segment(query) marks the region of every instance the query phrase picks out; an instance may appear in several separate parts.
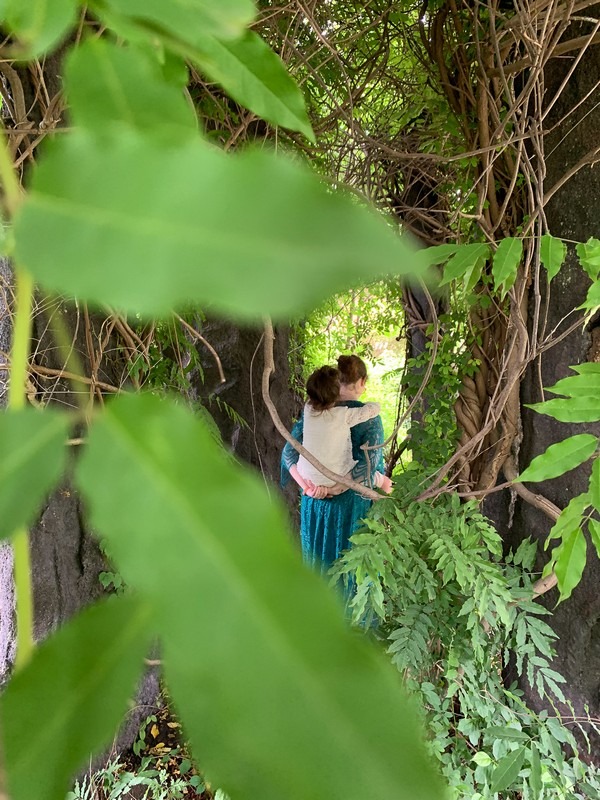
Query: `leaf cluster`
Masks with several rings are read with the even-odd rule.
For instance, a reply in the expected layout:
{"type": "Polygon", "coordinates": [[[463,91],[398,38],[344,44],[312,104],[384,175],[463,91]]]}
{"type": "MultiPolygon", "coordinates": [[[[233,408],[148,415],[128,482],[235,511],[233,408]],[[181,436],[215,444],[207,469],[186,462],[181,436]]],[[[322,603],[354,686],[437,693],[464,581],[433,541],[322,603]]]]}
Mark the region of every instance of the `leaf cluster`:
{"type": "MultiPolygon", "coordinates": [[[[563,700],[563,677],[550,667],[555,635],[542,616],[548,612],[532,602],[529,572],[535,557],[536,544],[525,540],[515,553],[503,558],[500,538],[473,501],[462,504],[456,495],[441,495],[433,504],[410,501],[411,485],[407,479],[397,488],[393,501],[376,504],[361,530],[352,537],[352,547],[332,569],[333,580],[356,584],[356,593],[349,606],[355,623],[370,629],[386,644],[388,654],[406,682],[422,700],[430,747],[456,798],[491,798],[501,791],[503,798],[593,798],[600,785],[594,770],[583,763],[568,723],[561,715],[535,714],[522,699],[522,691],[506,680],[508,674],[524,677],[533,690],[553,703],[563,700]],[[562,746],[567,744],[571,757],[564,755],[562,746]]],[[[418,482],[412,485],[413,496],[418,492],[418,482]]]]}

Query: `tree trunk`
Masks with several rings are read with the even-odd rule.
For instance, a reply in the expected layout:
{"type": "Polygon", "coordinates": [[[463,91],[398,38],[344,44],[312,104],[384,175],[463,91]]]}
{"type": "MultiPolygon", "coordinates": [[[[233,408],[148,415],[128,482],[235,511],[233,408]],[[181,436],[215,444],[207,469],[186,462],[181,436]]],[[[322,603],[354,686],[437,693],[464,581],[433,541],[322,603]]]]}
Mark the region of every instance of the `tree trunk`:
{"type": "MultiPolygon", "coordinates": [[[[221,382],[216,362],[200,342],[197,346],[204,373],[203,380],[198,376],[194,383],[195,390],[217,424],[225,446],[239,459],[253,466],[261,473],[267,488],[276,492],[280,477],[280,456],[284,442],[275,427],[262,399],[261,384],[263,365],[262,331],[257,328],[239,327],[225,320],[210,320],[202,327],[202,333],[219,354],[224,368],[225,382],[221,382]]],[[[283,325],[275,329],[274,355],[276,371],[271,382],[271,395],[281,418],[288,430],[301,411],[301,404],[290,387],[291,377],[288,352],[290,344],[289,329],[283,325]]],[[[294,486],[289,485],[283,493],[293,518],[297,517],[298,493],[294,486]]]]}
{"type": "MultiPolygon", "coordinates": [[[[586,718],[588,705],[590,717],[600,716],[600,564],[594,549],[590,545],[583,579],[570,599],[555,608],[558,597],[556,588],[541,599],[554,615],[547,619],[560,638],[556,643],[557,656],[553,665],[566,678],[565,695],[574,708],[562,707],[564,714],[586,718]]],[[[578,329],[542,356],[528,371],[522,384],[522,441],[519,456],[521,470],[550,445],[576,433],[589,432],[600,436],[600,424],[583,426],[561,423],[525,408],[524,404],[549,399],[542,391],[570,373],[568,367],[586,361],[600,361],[600,327],[597,319],[584,330],[578,329]]],[[[585,241],[591,236],[600,236],[597,206],[600,195],[600,167],[584,167],[553,196],[546,208],[548,226],[553,235],[571,241],[585,241]]],[[[597,147],[600,121],[597,90],[546,138],[547,166],[546,191],[556,184],[584,155],[597,147]]],[[[504,498],[503,506],[491,495],[488,505],[512,547],[531,535],[539,542],[538,569],[548,560],[542,546],[553,523],[543,513],[517,497],[511,510],[509,498],[504,498]]],[[[558,326],[561,332],[573,321],[573,314],[561,325],[561,320],[584,300],[590,281],[577,263],[574,249],[570,246],[567,261],[552,283],[546,331],[558,326]]],[[[593,88],[600,73],[600,47],[593,46],[588,49],[546,122],[549,130],[593,88]]],[[[588,489],[590,463],[555,479],[535,485],[535,489],[562,509],[572,497],[588,489]]],[[[572,63],[571,59],[551,59],[546,69],[547,100],[553,97],[572,63]]],[[[524,681],[527,703],[538,709],[542,701],[524,681]]],[[[590,726],[586,726],[597,753],[600,739],[590,726]]],[[[569,30],[569,38],[588,32],[589,24],[584,31],[569,30]]],[[[542,287],[542,309],[548,294],[542,287]]],[[[530,304],[534,303],[533,289],[530,304]]]]}

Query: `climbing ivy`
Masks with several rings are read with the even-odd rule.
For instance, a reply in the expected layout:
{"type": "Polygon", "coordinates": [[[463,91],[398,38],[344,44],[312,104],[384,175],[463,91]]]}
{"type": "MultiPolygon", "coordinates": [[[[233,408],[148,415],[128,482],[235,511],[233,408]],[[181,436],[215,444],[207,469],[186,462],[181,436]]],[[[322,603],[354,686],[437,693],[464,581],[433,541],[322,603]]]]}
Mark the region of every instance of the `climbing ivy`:
{"type": "MultiPolygon", "coordinates": [[[[195,755],[207,776],[234,798],[305,798],[313,796],[433,798],[443,796],[442,784],[427,757],[415,712],[391,668],[373,646],[350,635],[335,599],[317,577],[305,571],[286,533],[286,514],[255,476],[227,458],[202,415],[151,392],[117,397],[104,410],[70,415],[23,411],[32,288],[130,312],[134,319],[168,319],[185,304],[257,323],[264,315],[298,315],[331,292],[385,273],[419,273],[409,247],[379,215],[340,192],[330,192],[308,168],[273,152],[224,153],[207,142],[185,102],[181,78],[186,62],[269,122],[312,136],[301,93],[280,60],[248,26],[254,15],[250,0],[109,2],[45,1],[28,6],[9,0],[0,7],[15,52],[25,57],[44,53],[61,39],[73,41],[67,61],[65,86],[71,125],[46,144],[21,194],[5,142],[0,149],[0,173],[5,193],[5,211],[13,226],[10,251],[16,273],[17,295],[10,406],[2,418],[4,427],[20,436],[7,438],[0,498],[15,546],[18,640],[16,671],[0,701],[7,785],[12,800],[63,800],[71,778],[89,756],[107,746],[136,688],[151,641],[159,637],[165,677],[195,755]],[[58,480],[68,430],[76,428],[84,437],[73,480],[83,495],[89,523],[106,546],[128,590],[81,613],[41,645],[33,645],[27,531],[33,508],[58,480]],[[17,509],[10,498],[28,496],[32,502],[17,509]]],[[[157,364],[146,379],[156,387],[171,379],[157,374],[157,364]]]]}

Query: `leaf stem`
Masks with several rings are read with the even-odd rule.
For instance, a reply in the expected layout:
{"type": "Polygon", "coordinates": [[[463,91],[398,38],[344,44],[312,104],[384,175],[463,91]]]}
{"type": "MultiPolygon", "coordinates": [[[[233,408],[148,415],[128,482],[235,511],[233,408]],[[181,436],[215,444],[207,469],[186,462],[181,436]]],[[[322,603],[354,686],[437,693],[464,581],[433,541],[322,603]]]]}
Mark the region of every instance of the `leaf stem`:
{"type": "MultiPolygon", "coordinates": [[[[8,406],[10,410],[21,410],[25,405],[25,388],[28,364],[31,322],[31,311],[34,285],[32,277],[26,270],[16,268],[16,310],[13,333],[13,340],[11,356],[11,372],[8,396],[8,406]]],[[[16,593],[17,644],[15,668],[19,669],[29,661],[34,648],[33,629],[33,612],[29,537],[27,528],[23,527],[16,530],[13,536],[14,562],[14,574],[16,593]]]]}

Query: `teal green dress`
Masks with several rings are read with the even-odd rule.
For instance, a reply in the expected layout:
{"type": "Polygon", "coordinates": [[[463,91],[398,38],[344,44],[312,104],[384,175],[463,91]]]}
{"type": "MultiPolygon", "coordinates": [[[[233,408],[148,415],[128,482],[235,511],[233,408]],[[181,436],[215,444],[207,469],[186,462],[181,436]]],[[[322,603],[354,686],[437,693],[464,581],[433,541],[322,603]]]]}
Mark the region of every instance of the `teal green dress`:
{"type": "MultiPolygon", "coordinates": [[[[301,499],[301,546],[305,562],[322,573],[326,573],[343,551],[349,548],[349,539],[369,510],[372,501],[353,491],[349,490],[341,494],[328,499],[319,500],[303,495],[301,499]]],[[[380,445],[383,441],[383,428],[380,415],[351,428],[353,459],[357,462],[352,471],[353,480],[366,484],[369,478],[372,487],[375,472],[384,470],[382,448],[365,451],[361,449],[362,445],[380,445]]],[[[298,461],[299,453],[287,442],[281,456],[282,486],[290,479],[289,468],[298,461]]],[[[302,444],[303,438],[303,420],[299,419],[292,429],[292,436],[302,444]]],[[[364,404],[359,401],[344,401],[336,404],[349,407],[359,407],[364,404]]]]}

